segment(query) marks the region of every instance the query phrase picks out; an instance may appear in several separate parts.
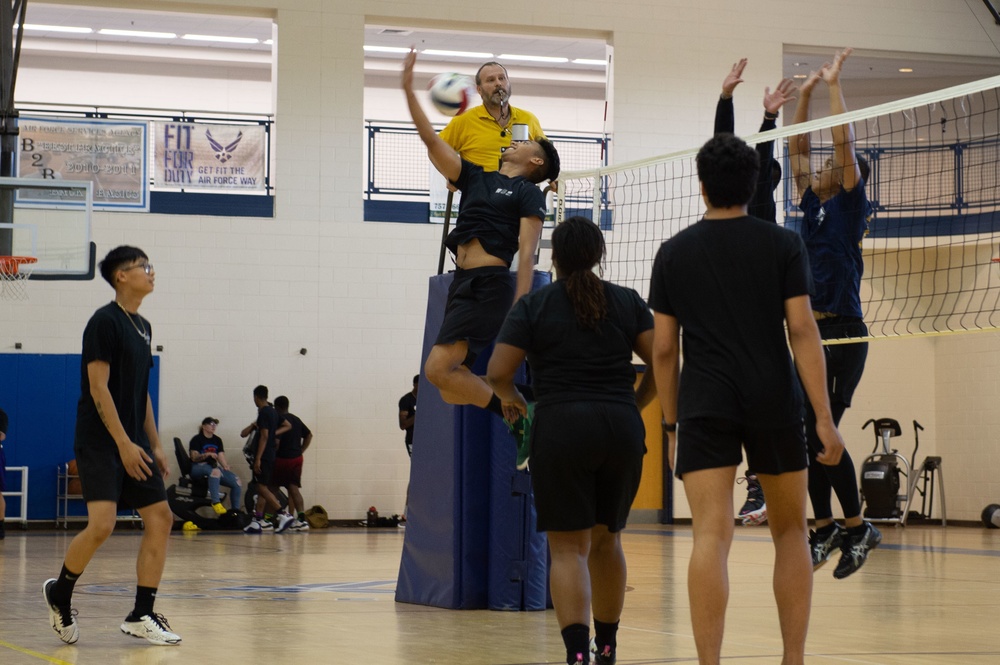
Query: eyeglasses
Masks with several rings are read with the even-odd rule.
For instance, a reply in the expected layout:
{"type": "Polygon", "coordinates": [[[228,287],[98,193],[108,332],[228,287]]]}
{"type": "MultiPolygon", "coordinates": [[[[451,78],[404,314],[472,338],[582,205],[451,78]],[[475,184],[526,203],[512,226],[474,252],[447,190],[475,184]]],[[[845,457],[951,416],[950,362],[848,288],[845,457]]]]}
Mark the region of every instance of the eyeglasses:
{"type": "Polygon", "coordinates": [[[153,265],[147,262],[128,267],[121,270],[126,271],[131,270],[135,268],[142,268],[146,275],[150,275],[153,271],[153,265]]]}

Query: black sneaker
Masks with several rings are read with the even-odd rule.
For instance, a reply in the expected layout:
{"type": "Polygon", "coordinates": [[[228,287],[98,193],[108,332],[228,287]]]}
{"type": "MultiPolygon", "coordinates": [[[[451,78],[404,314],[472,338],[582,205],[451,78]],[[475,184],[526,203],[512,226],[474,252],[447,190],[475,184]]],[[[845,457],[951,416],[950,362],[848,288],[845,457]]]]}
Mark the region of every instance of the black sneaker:
{"type": "Polygon", "coordinates": [[[616,654],[611,649],[610,645],[605,645],[603,649],[599,652],[593,652],[592,665],[616,665],[616,654]]]}
{"type": "Polygon", "coordinates": [[[835,527],[826,537],[821,537],[817,532],[810,530],[809,535],[809,543],[814,571],[821,567],[831,558],[833,553],[836,549],[841,548],[843,542],[846,538],[846,530],[836,524],[835,527]]]}
{"type": "Polygon", "coordinates": [[[865,522],[865,532],[857,537],[845,537],[841,546],[842,554],[834,573],[835,579],[843,579],[853,574],[863,566],[871,550],[876,548],[880,544],[882,537],[881,532],[869,522],[865,522]]]}
{"type": "Polygon", "coordinates": [[[742,520],[742,524],[747,526],[764,524],[767,519],[766,506],[764,494],[756,475],[749,470],[745,471],[745,478],[737,479],[737,483],[746,482],[748,494],[747,499],[745,503],[739,512],[738,517],[742,520]]]}

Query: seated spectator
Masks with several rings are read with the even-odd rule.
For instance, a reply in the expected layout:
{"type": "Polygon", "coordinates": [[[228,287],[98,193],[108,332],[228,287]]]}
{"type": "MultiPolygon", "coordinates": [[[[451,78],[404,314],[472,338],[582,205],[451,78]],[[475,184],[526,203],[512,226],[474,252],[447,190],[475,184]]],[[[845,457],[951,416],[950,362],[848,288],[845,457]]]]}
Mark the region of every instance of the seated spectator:
{"type": "Polygon", "coordinates": [[[191,439],[189,449],[192,462],[191,476],[193,480],[208,478],[209,491],[215,512],[220,515],[227,512],[220,499],[220,484],[230,488],[230,503],[233,510],[241,510],[242,487],[241,480],[231,469],[226,459],[222,440],[214,434],[219,420],[211,417],[206,417],[202,422],[200,432],[191,439]]]}

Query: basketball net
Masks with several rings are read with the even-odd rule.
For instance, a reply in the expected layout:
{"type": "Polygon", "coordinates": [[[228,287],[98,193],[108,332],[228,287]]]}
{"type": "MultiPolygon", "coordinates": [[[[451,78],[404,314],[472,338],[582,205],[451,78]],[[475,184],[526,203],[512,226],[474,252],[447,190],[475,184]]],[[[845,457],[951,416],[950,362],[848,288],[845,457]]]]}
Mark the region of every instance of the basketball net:
{"type": "Polygon", "coordinates": [[[26,287],[27,280],[37,259],[33,257],[9,256],[0,256],[0,299],[7,300],[17,300],[22,301],[27,299],[28,295],[26,287]]]}

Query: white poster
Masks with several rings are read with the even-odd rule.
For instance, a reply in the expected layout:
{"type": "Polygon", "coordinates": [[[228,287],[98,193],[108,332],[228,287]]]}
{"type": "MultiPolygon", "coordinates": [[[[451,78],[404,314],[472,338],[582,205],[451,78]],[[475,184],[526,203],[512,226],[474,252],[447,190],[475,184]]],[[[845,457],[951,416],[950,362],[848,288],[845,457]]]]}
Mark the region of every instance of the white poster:
{"type": "MultiPolygon", "coordinates": [[[[447,208],[447,198],[449,193],[447,180],[433,165],[429,165],[430,172],[429,176],[430,190],[429,221],[432,223],[443,224],[445,212],[447,208]]],[[[453,194],[452,209],[448,224],[453,228],[456,223],[461,195],[461,191],[455,190],[453,194]]]]}
{"type": "MultiPolygon", "coordinates": [[[[124,121],[89,119],[23,117],[18,121],[18,177],[74,181],[93,181],[94,210],[148,210],[147,125],[145,121],[124,121]]],[[[84,202],[81,190],[20,190],[17,202],[57,205],[78,204],[84,202]]]]}
{"type": "Polygon", "coordinates": [[[262,125],[235,125],[167,122],[155,121],[153,130],[155,138],[154,159],[154,186],[161,189],[265,190],[266,131],[262,125]]]}

